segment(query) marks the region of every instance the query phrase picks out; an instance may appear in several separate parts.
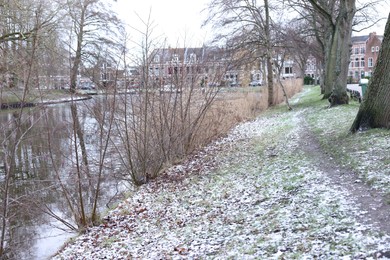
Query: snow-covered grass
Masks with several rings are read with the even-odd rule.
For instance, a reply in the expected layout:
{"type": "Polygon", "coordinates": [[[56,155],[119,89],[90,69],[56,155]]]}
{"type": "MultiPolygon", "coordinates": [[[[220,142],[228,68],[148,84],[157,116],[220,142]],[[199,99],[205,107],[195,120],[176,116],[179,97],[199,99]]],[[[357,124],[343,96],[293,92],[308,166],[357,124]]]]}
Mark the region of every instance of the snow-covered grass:
{"type": "MultiPolygon", "coordinates": [[[[306,117],[310,127],[317,133],[325,148],[341,154],[349,152],[325,144],[327,139],[341,143],[338,148],[356,143],[360,149],[361,144],[352,139],[371,140],[364,135],[374,134],[388,140],[386,132],[378,131],[352,136],[346,135],[357,105],[326,110],[325,103],[315,101],[316,88],[307,89],[292,102],[296,108],[291,113],[283,106],[268,111],[254,121],[243,123],[233,129],[228,136],[211,144],[198,154],[186,161],[169,169],[162,178],[141,187],[108,214],[102,225],[88,229],[86,233],[76,238],[57,255],[54,259],[128,259],[132,258],[153,259],[337,259],[376,258],[390,250],[389,239],[373,227],[358,222],[359,211],[356,205],[348,199],[348,191],[335,187],[325,173],[312,164],[312,160],[302,148],[303,121],[306,117]],[[348,113],[352,118],[345,119],[348,113]],[[344,138],[351,138],[348,143],[344,138]],[[325,122],[337,120],[333,123],[325,122]]],[[[343,155],[348,165],[354,165],[359,168],[352,155],[343,155]]]]}
{"type": "MultiPolygon", "coordinates": [[[[311,126],[314,130],[323,147],[337,159],[340,164],[352,168],[359,176],[362,179],[375,188],[380,190],[386,194],[389,198],[388,204],[390,202],[390,155],[389,151],[390,147],[390,131],[383,129],[374,129],[367,131],[351,134],[349,130],[354,120],[359,108],[359,102],[353,101],[348,105],[336,107],[331,109],[326,109],[327,101],[318,102],[317,106],[313,107],[307,115],[308,120],[311,126]]],[[[309,103],[314,96],[308,94],[307,99],[309,103]]],[[[303,103],[305,103],[305,99],[302,99],[303,103]]]]}

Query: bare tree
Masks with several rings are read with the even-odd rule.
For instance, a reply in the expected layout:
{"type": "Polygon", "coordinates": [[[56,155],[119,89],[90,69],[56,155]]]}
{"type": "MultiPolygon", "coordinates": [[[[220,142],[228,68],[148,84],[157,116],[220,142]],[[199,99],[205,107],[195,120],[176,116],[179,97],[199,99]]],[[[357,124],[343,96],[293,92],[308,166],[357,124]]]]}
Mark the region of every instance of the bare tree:
{"type": "Polygon", "coordinates": [[[289,0],[290,6],[296,10],[302,18],[308,21],[313,34],[322,50],[323,55],[316,57],[323,61],[323,76],[321,82],[321,88],[324,99],[329,99],[331,106],[348,103],[348,97],[346,91],[350,53],[351,35],[354,28],[367,28],[380,21],[381,17],[377,19],[369,14],[381,1],[372,1],[361,3],[355,0],[313,1],[315,0],[299,1],[289,0]],[[322,60],[321,56],[325,57],[322,60]]]}
{"type": "Polygon", "coordinates": [[[348,103],[348,96],[346,90],[350,52],[350,46],[352,30],[353,19],[356,12],[355,0],[346,0],[323,2],[308,0],[315,14],[319,15],[321,17],[321,21],[325,23],[325,28],[327,28],[325,32],[325,52],[326,56],[325,63],[325,89],[324,98],[329,98],[330,104],[331,106],[348,103]]]}
{"type": "MultiPolygon", "coordinates": [[[[114,143],[121,160],[123,177],[137,185],[141,185],[156,177],[167,166],[179,160],[209,140],[202,131],[202,127],[205,117],[211,106],[218,92],[218,87],[210,87],[209,83],[221,82],[223,74],[227,70],[225,66],[214,68],[207,62],[209,58],[213,58],[218,54],[221,59],[223,58],[219,49],[197,48],[168,48],[154,37],[155,26],[149,15],[148,20],[142,21],[145,27],[135,29],[143,38],[138,44],[140,53],[130,57],[131,61],[136,61],[139,69],[138,74],[131,79],[140,87],[136,95],[123,95],[118,98],[118,104],[114,143]],[[198,137],[203,134],[202,138],[198,137]]],[[[222,60],[212,60],[213,63],[224,64],[222,60]]]]}
{"type": "Polygon", "coordinates": [[[263,58],[266,62],[268,93],[268,103],[270,106],[274,105],[274,77],[272,59],[273,61],[273,49],[276,44],[273,34],[273,23],[269,13],[271,8],[269,0],[259,1],[237,0],[232,1],[220,0],[212,0],[209,6],[209,17],[204,24],[211,23],[222,32],[216,36],[215,41],[219,41],[223,40],[233,42],[233,46],[236,51],[240,53],[246,52],[246,56],[241,56],[242,61],[247,63],[254,60],[260,64],[263,58]]]}
{"type": "Polygon", "coordinates": [[[365,96],[357,115],[351,128],[352,133],[360,129],[364,130],[370,128],[379,128],[381,127],[390,129],[390,91],[389,84],[390,80],[389,76],[390,66],[390,15],[389,15],[386,27],[383,41],[381,47],[376,65],[365,96]]]}
{"type": "Polygon", "coordinates": [[[17,85],[22,90],[17,92],[18,100],[21,104],[8,124],[2,128],[2,147],[1,158],[4,164],[4,180],[0,189],[2,200],[0,218],[1,216],[0,256],[2,257],[6,250],[5,245],[8,240],[8,246],[12,244],[7,237],[7,233],[10,227],[10,209],[13,204],[21,203],[18,199],[13,197],[12,188],[17,175],[16,163],[20,158],[20,144],[24,138],[31,129],[33,125],[28,123],[30,119],[24,107],[30,87],[34,85],[35,73],[38,66],[36,60],[43,41],[42,36],[53,28],[54,13],[44,9],[44,3],[40,1],[33,2],[19,1],[14,2],[9,1],[3,3],[1,11],[4,15],[5,20],[0,20],[5,24],[2,38],[1,39],[2,48],[1,53],[4,58],[1,72],[5,78],[6,84],[0,87],[13,87],[17,85]],[[26,8],[20,8],[22,3],[26,5],[26,8]]]}
{"type": "Polygon", "coordinates": [[[64,0],[65,12],[63,12],[64,24],[71,24],[71,28],[64,26],[68,29],[67,33],[68,39],[64,40],[64,44],[67,45],[70,51],[70,88],[72,92],[75,92],[77,85],[77,76],[81,73],[80,68],[87,65],[82,63],[93,63],[90,58],[95,58],[97,53],[102,45],[108,46],[115,43],[116,36],[121,23],[116,16],[108,4],[100,0],[84,0],[80,1],[72,0],[64,0]]]}

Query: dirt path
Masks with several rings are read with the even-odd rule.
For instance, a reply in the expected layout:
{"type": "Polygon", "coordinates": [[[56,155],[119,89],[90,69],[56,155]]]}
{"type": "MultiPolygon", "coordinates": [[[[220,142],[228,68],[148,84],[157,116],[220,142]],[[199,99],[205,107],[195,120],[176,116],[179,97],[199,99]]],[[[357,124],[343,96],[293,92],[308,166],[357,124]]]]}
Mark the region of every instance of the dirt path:
{"type": "MultiPolygon", "coordinates": [[[[384,233],[390,236],[390,206],[380,192],[372,188],[362,180],[351,170],[340,166],[332,156],[323,150],[320,145],[318,140],[309,128],[303,117],[302,120],[303,130],[300,135],[301,141],[301,146],[304,151],[313,162],[314,167],[315,166],[330,177],[333,183],[341,189],[348,191],[349,198],[356,203],[360,210],[361,214],[357,216],[358,220],[362,223],[376,227],[384,233]]],[[[390,251],[388,253],[387,257],[390,257],[390,251]]]]}

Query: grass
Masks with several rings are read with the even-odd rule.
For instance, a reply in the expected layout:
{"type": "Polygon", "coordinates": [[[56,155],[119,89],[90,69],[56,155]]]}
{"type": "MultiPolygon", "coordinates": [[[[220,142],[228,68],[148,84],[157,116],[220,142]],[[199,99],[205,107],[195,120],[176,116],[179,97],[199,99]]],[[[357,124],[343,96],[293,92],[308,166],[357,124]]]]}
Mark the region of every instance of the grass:
{"type": "MultiPolygon", "coordinates": [[[[343,162],[352,165],[349,147],[360,149],[373,142],[370,136],[375,135],[375,151],[377,143],[388,141],[388,133],[380,130],[369,131],[361,134],[367,140],[360,139],[361,135],[348,135],[348,130],[351,119],[347,120],[344,116],[356,114],[357,104],[330,109],[326,109],[327,102],[319,100],[319,88],[310,87],[295,98],[294,111],[288,111],[284,105],[270,109],[254,120],[240,124],[215,145],[216,152],[211,154],[219,166],[190,176],[180,183],[160,182],[143,186],[116,209],[111,212],[113,229],[94,230],[77,240],[73,248],[66,248],[61,257],[68,258],[82,258],[87,252],[93,259],[93,252],[98,251],[100,257],[115,258],[115,253],[124,243],[128,244],[129,255],[135,258],[152,258],[157,255],[175,259],[182,257],[172,248],[179,248],[188,254],[185,258],[196,259],[354,259],[374,258],[382,250],[390,250],[388,242],[375,228],[359,223],[356,217],[359,213],[356,205],[348,199],[347,192],[336,187],[324,172],[314,166],[311,159],[301,148],[300,138],[303,133],[302,121],[306,118],[309,128],[316,132],[324,148],[330,153],[337,153],[343,162]],[[106,249],[107,243],[96,241],[93,248],[84,247],[102,232],[106,232],[115,237],[106,249]],[[121,215],[125,208],[134,213],[134,208],[143,206],[148,210],[138,214],[121,215]],[[125,224],[131,224],[133,231],[129,233],[118,232],[118,228],[125,224]],[[354,142],[346,142],[345,138],[353,138],[354,142]]],[[[367,148],[364,153],[371,152],[367,148]]]]}
{"type": "Polygon", "coordinates": [[[328,102],[325,100],[316,100],[316,93],[319,93],[319,87],[309,89],[308,95],[303,98],[301,107],[306,107],[310,108],[310,113],[306,113],[306,117],[310,127],[316,135],[320,142],[324,150],[330,154],[342,165],[350,168],[357,173],[358,177],[363,179],[369,184],[387,194],[390,194],[390,173],[388,167],[388,163],[390,160],[390,154],[388,151],[390,147],[390,131],[385,129],[373,129],[355,134],[351,134],[349,130],[354,120],[359,108],[359,103],[355,101],[351,101],[350,105],[344,105],[329,109],[327,108],[328,102]]]}

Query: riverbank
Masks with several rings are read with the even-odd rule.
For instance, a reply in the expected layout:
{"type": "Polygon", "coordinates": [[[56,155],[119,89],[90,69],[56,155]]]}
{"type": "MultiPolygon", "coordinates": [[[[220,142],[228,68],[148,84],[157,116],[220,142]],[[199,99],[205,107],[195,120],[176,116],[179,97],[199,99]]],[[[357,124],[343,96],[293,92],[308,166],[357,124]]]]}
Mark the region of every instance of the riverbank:
{"type": "Polygon", "coordinates": [[[292,100],[293,111],[287,112],[285,105],[272,109],[252,121],[241,124],[232,130],[228,136],[218,140],[183,162],[169,169],[156,180],[140,187],[125,200],[109,212],[100,226],[88,229],[86,233],[69,242],[53,259],[120,259],[135,258],[150,259],[213,258],[267,259],[280,258],[296,259],[305,258],[364,258],[383,259],[390,258],[390,230],[389,225],[390,180],[388,176],[389,148],[390,132],[385,130],[375,130],[349,135],[348,130],[357,112],[359,104],[354,102],[350,105],[327,109],[327,101],[320,101],[319,88],[308,87],[292,100]]]}
{"type": "Polygon", "coordinates": [[[68,102],[86,100],[91,98],[91,96],[87,94],[73,94],[67,90],[37,90],[39,89],[32,90],[25,94],[23,90],[15,89],[3,89],[0,93],[0,109],[17,109],[25,107],[33,107],[39,105],[47,105],[68,102]]]}

